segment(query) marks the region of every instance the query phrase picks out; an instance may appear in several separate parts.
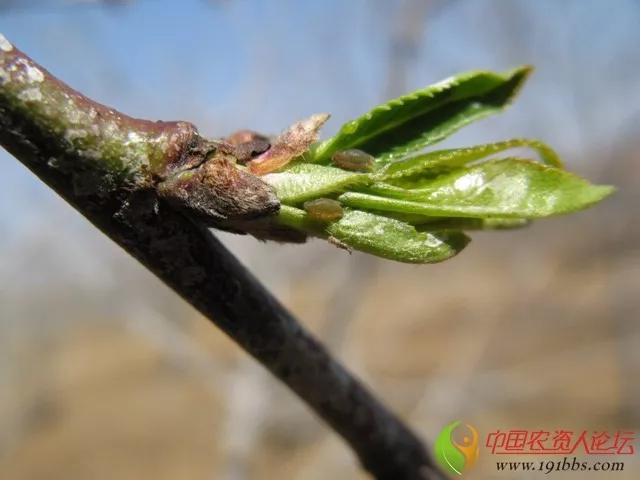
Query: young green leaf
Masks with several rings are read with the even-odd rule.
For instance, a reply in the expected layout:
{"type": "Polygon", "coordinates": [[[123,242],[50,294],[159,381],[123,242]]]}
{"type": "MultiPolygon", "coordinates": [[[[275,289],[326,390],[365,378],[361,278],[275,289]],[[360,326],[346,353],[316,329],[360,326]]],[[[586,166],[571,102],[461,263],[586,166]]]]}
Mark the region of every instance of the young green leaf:
{"type": "Polygon", "coordinates": [[[426,88],[398,98],[375,108],[363,116],[344,125],[336,135],[318,145],[313,151],[313,161],[325,164],[336,151],[357,148],[375,156],[382,163],[400,158],[443,139],[467,124],[503,109],[518,91],[532,69],[527,65],[502,74],[481,71],[471,72],[453,77],[426,88]]]}
{"type": "Polygon", "coordinates": [[[431,221],[424,222],[416,226],[417,230],[422,231],[458,231],[462,230],[466,231],[471,230],[505,230],[523,228],[531,223],[529,219],[513,218],[470,218],[466,217],[450,218],[446,218],[430,217],[431,221]]]}
{"type": "Polygon", "coordinates": [[[282,205],[277,221],[282,225],[299,230],[304,230],[320,238],[333,238],[347,247],[385,258],[407,263],[434,263],[446,260],[460,252],[471,240],[465,235],[458,231],[423,232],[407,223],[380,215],[354,210],[345,210],[343,217],[339,220],[328,225],[315,221],[303,210],[293,207],[282,205]]]}
{"type": "Polygon", "coordinates": [[[376,178],[383,180],[389,180],[403,178],[421,174],[429,171],[458,168],[497,153],[516,148],[530,148],[536,151],[543,162],[556,167],[563,167],[562,163],[555,151],[541,141],[529,139],[513,139],[504,141],[457,149],[439,150],[389,163],[377,172],[376,178]]]}
{"type": "Polygon", "coordinates": [[[380,211],[372,209],[367,209],[368,212],[374,214],[391,218],[413,225],[419,231],[439,232],[446,231],[492,230],[504,230],[521,228],[530,224],[531,220],[519,218],[510,218],[492,217],[484,218],[462,217],[447,217],[429,216],[420,214],[385,211],[380,211]]]}
{"type": "Polygon", "coordinates": [[[299,163],[293,165],[285,171],[264,175],[261,179],[275,188],[277,195],[281,202],[291,205],[295,205],[310,199],[342,193],[348,187],[359,185],[365,185],[371,182],[367,174],[348,171],[332,167],[313,164],[299,163]]]}
{"type": "Polygon", "coordinates": [[[367,188],[370,193],[347,192],[337,199],[344,205],[355,208],[443,217],[470,217],[537,218],[566,213],[585,208],[603,199],[614,190],[609,186],[595,186],[583,179],[560,169],[521,159],[505,159],[486,162],[476,166],[457,170],[427,181],[420,189],[408,189],[382,183],[367,188]]]}
{"type": "Polygon", "coordinates": [[[352,210],[346,212],[342,219],[328,226],[327,233],[346,245],[352,248],[386,258],[407,263],[433,263],[443,261],[459,253],[470,241],[468,237],[461,232],[437,233],[418,232],[412,225],[393,219],[366,212],[352,210]]]}
{"type": "MultiPolygon", "coordinates": [[[[580,210],[600,201],[613,191],[612,187],[594,185],[565,171],[556,153],[543,142],[529,139],[516,139],[457,149],[440,150],[418,155],[414,153],[444,138],[468,123],[503,109],[515,95],[530,71],[530,67],[522,67],[506,73],[472,72],[452,78],[379,106],[360,118],[344,125],[337,135],[303,153],[301,148],[290,154],[284,146],[263,158],[278,158],[275,172],[270,161],[259,173],[269,173],[261,178],[274,187],[281,204],[279,214],[269,221],[288,235],[294,232],[326,239],[340,246],[355,249],[402,262],[429,263],[445,260],[460,251],[470,240],[460,231],[517,228],[527,225],[532,219],[580,210]],[[542,163],[514,158],[495,159],[494,155],[514,148],[528,148],[536,151],[542,163]]],[[[307,145],[311,137],[303,136],[307,145]]]]}

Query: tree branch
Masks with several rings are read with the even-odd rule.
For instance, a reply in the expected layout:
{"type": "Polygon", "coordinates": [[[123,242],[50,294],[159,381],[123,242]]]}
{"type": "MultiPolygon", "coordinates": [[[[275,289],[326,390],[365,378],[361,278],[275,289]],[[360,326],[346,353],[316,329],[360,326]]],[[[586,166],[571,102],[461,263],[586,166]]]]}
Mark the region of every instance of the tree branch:
{"type": "Polygon", "coordinates": [[[270,187],[235,165],[234,151],[230,144],[203,139],[192,124],[185,122],[153,122],[129,117],[84,97],[53,77],[0,35],[0,144],[95,225],[219,327],[291,389],[351,445],[365,468],[378,479],[443,479],[421,442],[326,351],[264,287],[236,260],[199,220],[234,231],[236,221],[267,216],[278,211],[279,204],[270,187]]]}

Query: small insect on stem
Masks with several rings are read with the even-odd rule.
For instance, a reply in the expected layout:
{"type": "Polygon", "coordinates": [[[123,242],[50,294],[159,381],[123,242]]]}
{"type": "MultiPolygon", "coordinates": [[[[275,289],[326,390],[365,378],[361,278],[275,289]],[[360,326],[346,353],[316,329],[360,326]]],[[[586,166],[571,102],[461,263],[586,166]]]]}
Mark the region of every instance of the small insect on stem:
{"type": "Polygon", "coordinates": [[[305,210],[311,219],[321,222],[330,222],[338,220],[343,217],[343,210],[340,202],[332,199],[324,198],[317,199],[305,202],[303,206],[305,210]]]}
{"type": "Polygon", "coordinates": [[[373,156],[361,150],[355,149],[348,149],[346,150],[338,151],[333,155],[331,159],[334,165],[346,170],[365,172],[372,171],[375,161],[373,156]]]}

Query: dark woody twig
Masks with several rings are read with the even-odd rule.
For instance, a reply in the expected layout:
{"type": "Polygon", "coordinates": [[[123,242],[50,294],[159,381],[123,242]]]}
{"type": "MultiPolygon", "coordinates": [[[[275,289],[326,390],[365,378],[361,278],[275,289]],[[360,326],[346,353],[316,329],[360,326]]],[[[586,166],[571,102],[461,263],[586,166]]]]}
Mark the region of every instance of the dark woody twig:
{"type": "Polygon", "coordinates": [[[0,144],[95,225],[207,317],[290,388],[351,445],[365,468],[378,479],[431,479],[442,478],[420,440],[327,352],[263,286],[238,262],[198,219],[234,231],[237,221],[267,216],[277,211],[279,204],[270,187],[235,165],[233,145],[202,138],[192,124],[185,122],[155,122],[133,119],[84,97],[53,77],[0,35],[0,144]]]}

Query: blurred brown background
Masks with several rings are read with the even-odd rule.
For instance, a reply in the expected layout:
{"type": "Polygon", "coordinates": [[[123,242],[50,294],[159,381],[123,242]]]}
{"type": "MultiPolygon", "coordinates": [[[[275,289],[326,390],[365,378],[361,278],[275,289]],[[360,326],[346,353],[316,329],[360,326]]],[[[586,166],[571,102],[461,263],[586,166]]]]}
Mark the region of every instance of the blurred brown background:
{"type": "MultiPolygon", "coordinates": [[[[89,95],[132,114],[154,118],[193,120],[204,133],[221,136],[241,127],[273,132],[317,110],[335,113],[326,135],[378,102],[460,71],[475,68],[504,69],[520,63],[534,63],[538,71],[515,105],[505,115],[476,124],[445,142],[448,147],[520,136],[539,137],[556,147],[571,169],[595,182],[617,185],[616,195],[587,212],[537,223],[520,231],[475,234],[473,243],[459,257],[436,266],[411,266],[345,252],[315,241],[303,246],[278,246],[227,234],[222,238],[253,272],[424,438],[433,440],[443,425],[457,418],[475,425],[483,434],[498,429],[640,430],[640,261],[638,212],[640,179],[640,32],[640,4],[636,1],[399,1],[315,2],[187,1],[0,1],[0,31],[56,74],[89,95]]],[[[156,479],[230,480],[360,478],[354,459],[344,445],[286,390],[212,326],[98,232],[5,153],[1,151],[0,216],[0,478],[21,480],[156,479]]],[[[483,455],[469,478],[541,478],[545,475],[496,473],[492,457],[483,455]]],[[[638,454],[626,460],[624,473],[554,474],[561,478],[640,478],[638,454]]]]}

